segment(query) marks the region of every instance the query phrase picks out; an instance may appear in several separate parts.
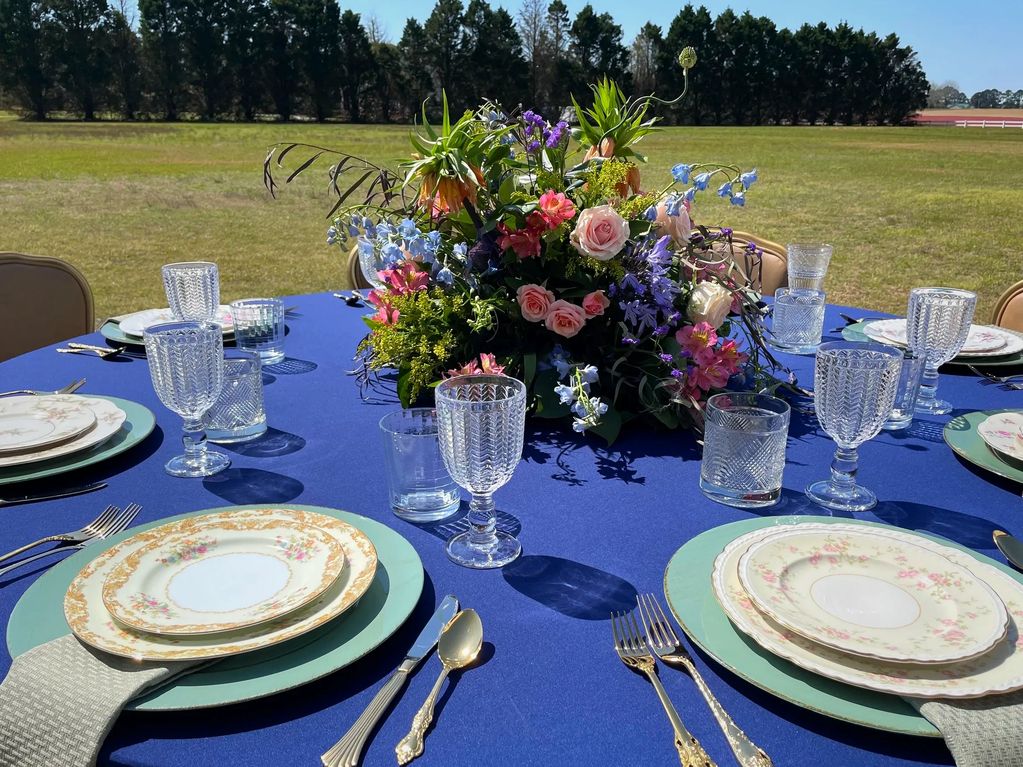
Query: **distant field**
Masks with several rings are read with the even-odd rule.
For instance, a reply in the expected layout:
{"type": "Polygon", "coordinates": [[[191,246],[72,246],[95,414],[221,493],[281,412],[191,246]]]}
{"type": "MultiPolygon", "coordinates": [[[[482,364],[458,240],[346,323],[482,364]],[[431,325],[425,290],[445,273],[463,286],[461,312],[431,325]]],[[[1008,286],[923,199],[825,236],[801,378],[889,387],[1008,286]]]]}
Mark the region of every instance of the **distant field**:
{"type": "MultiPolygon", "coordinates": [[[[37,124],[0,117],[0,249],[61,256],[80,267],[93,285],[100,317],[163,303],[158,266],[173,260],[204,259],[220,263],[224,298],[330,290],[345,287],[340,251],[326,247],[324,215],[330,205],[324,169],[306,174],[273,201],[261,186],[261,164],[268,145],[283,138],[338,147],[383,163],[407,154],[406,129],[398,126],[66,123],[37,124]]],[[[1023,131],[944,128],[767,127],[763,128],[672,128],[647,139],[642,146],[651,159],[642,176],[651,185],[665,181],[670,166],[678,161],[725,160],[759,168],[761,183],[754,187],[745,209],[730,208],[714,196],[697,200],[696,220],[751,231],[777,241],[828,240],[836,246],[828,287],[830,300],[870,308],[903,312],[909,287],[926,284],[956,285],[978,291],[985,320],[1003,287],[1023,276],[1023,131]]]]}

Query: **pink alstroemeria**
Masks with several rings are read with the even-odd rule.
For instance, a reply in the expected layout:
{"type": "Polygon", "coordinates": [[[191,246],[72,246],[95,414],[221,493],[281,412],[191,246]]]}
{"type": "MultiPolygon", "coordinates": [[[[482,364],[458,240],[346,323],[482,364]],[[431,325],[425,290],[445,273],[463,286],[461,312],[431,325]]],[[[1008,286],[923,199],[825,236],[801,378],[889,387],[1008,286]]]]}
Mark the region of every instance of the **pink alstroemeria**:
{"type": "Polygon", "coordinates": [[[497,363],[495,355],[488,353],[483,353],[479,355],[479,363],[474,359],[461,367],[447,371],[446,377],[451,377],[469,375],[503,375],[505,367],[497,363]]]}
{"type": "Polygon", "coordinates": [[[731,374],[738,372],[741,367],[749,357],[744,353],[739,351],[735,340],[730,339],[723,342],[717,351],[718,362],[731,374]]]}
{"type": "Polygon", "coordinates": [[[504,366],[497,364],[495,355],[487,353],[482,353],[480,356],[481,370],[482,374],[501,375],[504,373],[504,366]]]}
{"type": "Polygon", "coordinates": [[[707,322],[701,322],[686,326],[676,332],[676,339],[682,348],[695,357],[700,352],[711,347],[717,342],[718,338],[715,328],[707,322]]]}
{"type": "Polygon", "coordinates": [[[482,373],[476,360],[474,359],[461,367],[448,370],[445,375],[447,378],[469,375],[478,375],[482,373]]]}
{"type": "Polygon", "coordinates": [[[698,366],[694,368],[691,374],[693,382],[701,389],[705,391],[710,391],[711,389],[724,387],[730,376],[728,371],[718,362],[713,362],[706,366],[698,366]]]}
{"type": "Polygon", "coordinates": [[[401,295],[426,289],[429,279],[429,273],[419,270],[413,262],[403,261],[398,268],[380,271],[378,275],[388,286],[390,292],[401,295]]]}
{"type": "Polygon", "coordinates": [[[540,231],[532,227],[527,227],[523,229],[512,230],[502,223],[498,225],[498,229],[501,234],[498,239],[498,246],[503,249],[512,249],[520,260],[532,257],[539,256],[541,249],[540,231]]]}
{"type": "Polygon", "coordinates": [[[563,193],[549,190],[538,199],[538,209],[548,229],[555,229],[561,224],[572,219],[576,214],[576,208],[572,200],[563,193]]]}

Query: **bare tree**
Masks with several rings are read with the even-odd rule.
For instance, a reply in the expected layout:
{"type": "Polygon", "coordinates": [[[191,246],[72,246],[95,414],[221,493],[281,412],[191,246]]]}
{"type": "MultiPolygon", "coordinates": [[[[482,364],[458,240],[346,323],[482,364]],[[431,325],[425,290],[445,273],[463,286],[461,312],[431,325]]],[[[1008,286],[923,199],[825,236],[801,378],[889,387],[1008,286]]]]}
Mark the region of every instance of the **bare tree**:
{"type": "Polygon", "coordinates": [[[523,52],[529,65],[529,97],[528,102],[532,105],[538,105],[544,102],[550,80],[547,54],[550,49],[550,37],[546,21],[547,9],[544,0],[523,0],[518,15],[518,26],[523,42],[523,52]]]}
{"type": "Polygon", "coordinates": [[[381,44],[390,42],[388,33],[386,27],[377,15],[373,14],[367,17],[363,23],[363,25],[372,46],[376,46],[381,44]]]}
{"type": "Polygon", "coordinates": [[[663,41],[660,28],[652,23],[647,23],[636,36],[633,42],[630,57],[633,89],[637,93],[654,93],[657,89],[657,76],[659,51],[663,41]]]}

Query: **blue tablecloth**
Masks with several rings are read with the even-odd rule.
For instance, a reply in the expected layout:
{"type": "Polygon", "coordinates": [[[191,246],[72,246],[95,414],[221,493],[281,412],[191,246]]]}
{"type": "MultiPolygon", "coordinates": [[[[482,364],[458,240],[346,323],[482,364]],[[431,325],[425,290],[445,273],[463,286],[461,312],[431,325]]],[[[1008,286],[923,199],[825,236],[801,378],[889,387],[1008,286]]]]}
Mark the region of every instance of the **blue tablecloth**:
{"type": "MultiPolygon", "coordinates": [[[[360,713],[418,633],[441,595],[451,592],[480,613],[485,627],[484,663],[442,694],[436,725],[428,737],[422,765],[677,765],[669,726],[648,682],[625,669],[612,651],[608,614],[633,607],[636,592],[661,592],[664,567],[678,546],[709,527],[749,516],[704,499],[697,486],[700,450],[688,433],[627,433],[611,448],[561,429],[531,426],[522,464],[496,498],[506,524],[520,524],[524,556],[502,571],[469,571],[447,561],[440,535],[396,519],[387,508],[377,422],[394,404],[364,402],[349,371],[355,345],[364,333],[360,311],[326,294],[288,299],[301,313],[289,319],[288,360],[267,378],[266,402],[274,449],[240,446],[231,452],[233,466],[223,475],[206,481],[171,478],[162,463],[180,450],[180,420],[157,401],[143,360],[108,361],[41,350],[0,364],[0,390],[26,387],[54,389],[81,375],[89,378],[83,393],[110,394],[142,402],[157,413],[158,428],[144,444],[69,481],[106,478],[109,488],[80,498],[0,508],[0,551],[55,531],[79,527],[107,503],[143,503],[140,522],[225,504],[290,502],[338,507],[386,522],[410,540],[423,559],[427,575],[425,592],[408,624],[360,664],[312,684],[261,701],[187,713],[123,715],[106,741],[100,762],[115,765],[312,765],[360,713]]],[[[881,498],[876,510],[857,516],[941,535],[990,554],[992,528],[1021,531],[1019,488],[966,466],[941,441],[945,418],[924,418],[907,433],[884,433],[861,448],[861,477],[881,498]]],[[[696,662],[730,714],[779,766],[951,764],[941,740],[896,736],[848,725],[782,702],[699,656],[696,662]]],[[[794,415],[789,441],[783,502],[766,514],[820,513],[800,492],[807,482],[827,475],[833,444],[814,424],[794,415]]],[[[394,749],[440,668],[435,659],[426,663],[369,745],[365,765],[394,765],[394,749]]],[[[721,765],[733,764],[726,743],[688,677],[666,669],[661,677],[688,725],[721,765]]],[[[983,385],[970,375],[942,374],[940,392],[962,411],[1021,405],[1023,394],[983,385]]],[[[5,624],[16,602],[40,571],[27,568],[0,581],[0,620],[5,624]]],[[[805,384],[812,385],[812,358],[783,355],[805,384]]],[[[839,327],[838,307],[829,308],[824,328],[839,327]]],[[[0,652],[0,676],[9,666],[6,650],[0,652]]]]}

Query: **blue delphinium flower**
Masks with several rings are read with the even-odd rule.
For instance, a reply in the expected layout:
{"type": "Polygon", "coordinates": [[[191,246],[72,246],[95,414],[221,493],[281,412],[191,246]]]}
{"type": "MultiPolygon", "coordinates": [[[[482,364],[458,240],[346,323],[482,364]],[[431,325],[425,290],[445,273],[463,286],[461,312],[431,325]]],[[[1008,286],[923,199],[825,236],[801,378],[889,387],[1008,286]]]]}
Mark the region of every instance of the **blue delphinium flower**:
{"type": "Polygon", "coordinates": [[[740,175],[740,181],[744,189],[747,190],[758,180],[757,169],[755,168],[752,170],[740,175]]]}
{"type": "Polygon", "coordinates": [[[573,403],[575,400],[575,392],[574,388],[565,384],[559,384],[554,389],[555,394],[559,396],[560,403],[567,405],[573,403]]]}
{"type": "Polygon", "coordinates": [[[703,191],[707,189],[712,174],[708,172],[703,172],[694,177],[693,182],[694,186],[697,191],[703,191]]]}
{"type": "Polygon", "coordinates": [[[685,197],[682,195],[672,194],[665,199],[665,210],[667,214],[672,217],[679,217],[685,197]]]}
{"type": "Polygon", "coordinates": [[[327,245],[334,245],[337,240],[337,231],[334,226],[330,226],[327,231],[327,245]]]}
{"type": "Polygon", "coordinates": [[[573,430],[578,433],[582,433],[586,431],[590,424],[587,423],[585,419],[579,418],[574,418],[572,426],[573,430]]]}
{"type": "Polygon", "coordinates": [[[673,166],[671,170],[672,175],[675,181],[679,183],[685,184],[689,182],[689,178],[693,168],[691,164],[680,163],[673,166]]]}
{"type": "Polygon", "coordinates": [[[454,281],[454,275],[448,267],[442,267],[438,272],[435,278],[438,283],[450,287],[454,281]]]}
{"type": "Polygon", "coordinates": [[[687,202],[692,203],[695,197],[696,189],[695,187],[689,187],[682,195],[683,200],[687,202]]]}
{"type": "Polygon", "coordinates": [[[731,204],[737,206],[741,207],[745,205],[745,192],[738,192],[730,197],[731,204]]]}
{"type": "Polygon", "coordinates": [[[644,214],[644,218],[648,221],[652,222],[656,220],[657,214],[657,210],[655,206],[651,205],[645,210],[644,214]]]}
{"type": "Polygon", "coordinates": [[[571,412],[580,418],[585,419],[588,414],[586,404],[580,400],[576,400],[571,407],[571,412]]]}
{"type": "Polygon", "coordinates": [[[727,197],[731,197],[732,193],[732,181],[727,181],[718,188],[717,195],[723,198],[727,197]]]}
{"type": "Polygon", "coordinates": [[[596,383],[599,377],[599,373],[596,367],[592,365],[588,365],[579,369],[580,376],[583,382],[587,384],[596,383]]]}
{"type": "Polygon", "coordinates": [[[398,231],[401,236],[406,239],[411,239],[415,237],[420,233],[418,228],[413,220],[409,218],[405,218],[400,223],[398,227],[398,231]]]}

